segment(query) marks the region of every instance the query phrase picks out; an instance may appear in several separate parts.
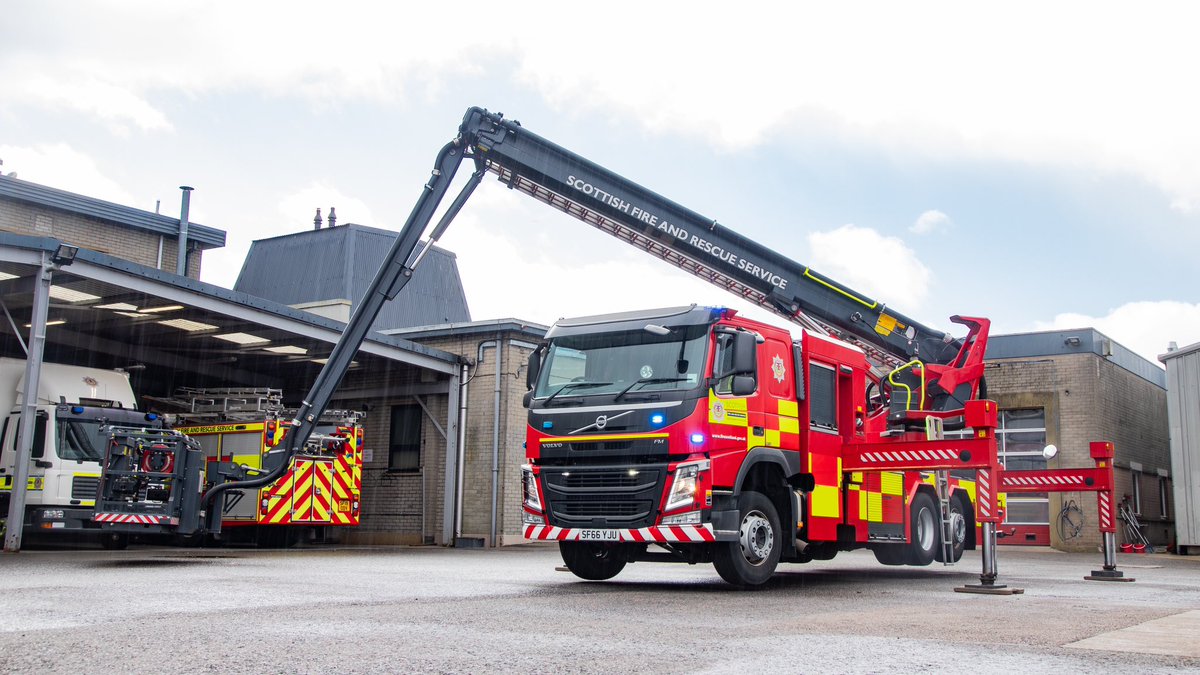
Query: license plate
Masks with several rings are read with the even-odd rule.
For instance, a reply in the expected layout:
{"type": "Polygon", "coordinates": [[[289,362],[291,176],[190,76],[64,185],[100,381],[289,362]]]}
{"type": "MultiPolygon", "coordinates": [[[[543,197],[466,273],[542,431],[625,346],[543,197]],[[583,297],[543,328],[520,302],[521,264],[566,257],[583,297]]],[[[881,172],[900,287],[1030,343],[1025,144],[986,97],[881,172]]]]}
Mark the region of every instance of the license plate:
{"type": "Polygon", "coordinates": [[[613,542],[620,541],[619,531],[615,530],[591,529],[579,530],[576,541],[609,541],[613,542]]]}

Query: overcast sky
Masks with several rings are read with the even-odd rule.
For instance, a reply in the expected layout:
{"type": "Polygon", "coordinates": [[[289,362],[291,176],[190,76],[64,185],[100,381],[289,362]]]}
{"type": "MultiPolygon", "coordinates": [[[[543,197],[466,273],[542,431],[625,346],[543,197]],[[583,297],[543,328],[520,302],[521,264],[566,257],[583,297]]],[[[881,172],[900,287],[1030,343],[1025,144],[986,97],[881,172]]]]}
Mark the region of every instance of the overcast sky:
{"type": "MultiPolygon", "coordinates": [[[[0,28],[0,169],[28,180],[136,207],[179,215],[179,184],[193,185],[192,220],[228,231],[227,247],[204,254],[203,280],[232,287],[250,241],[311,228],[314,209],[336,207],[340,221],[397,229],[406,218],[440,149],[472,104],[503,112],[535,132],[929,324],[951,329],[950,314],[991,317],[995,333],[1093,326],[1152,360],[1172,342],[1200,342],[1200,120],[1198,10],[1193,3],[704,3],[451,3],[60,1],[7,0],[0,28]]],[[[737,306],[732,297],[488,179],[440,244],[456,253],[474,320],[513,317],[548,324],[558,317],[696,302],[737,306]]]]}

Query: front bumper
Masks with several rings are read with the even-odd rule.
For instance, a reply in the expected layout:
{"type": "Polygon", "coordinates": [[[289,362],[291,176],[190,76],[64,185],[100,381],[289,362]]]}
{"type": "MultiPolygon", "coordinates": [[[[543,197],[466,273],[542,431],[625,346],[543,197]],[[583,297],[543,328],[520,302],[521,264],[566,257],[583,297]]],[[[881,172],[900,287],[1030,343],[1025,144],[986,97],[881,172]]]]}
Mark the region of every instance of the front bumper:
{"type": "MultiPolygon", "coordinates": [[[[726,536],[718,536],[710,523],[695,525],[676,525],[614,530],[619,536],[619,541],[610,543],[680,543],[689,544],[708,543],[725,540],[726,536]]],[[[524,532],[525,538],[533,540],[578,541],[581,534],[587,528],[565,528],[541,525],[526,525],[524,532]]],[[[732,537],[736,539],[737,532],[731,532],[732,537]]]]}

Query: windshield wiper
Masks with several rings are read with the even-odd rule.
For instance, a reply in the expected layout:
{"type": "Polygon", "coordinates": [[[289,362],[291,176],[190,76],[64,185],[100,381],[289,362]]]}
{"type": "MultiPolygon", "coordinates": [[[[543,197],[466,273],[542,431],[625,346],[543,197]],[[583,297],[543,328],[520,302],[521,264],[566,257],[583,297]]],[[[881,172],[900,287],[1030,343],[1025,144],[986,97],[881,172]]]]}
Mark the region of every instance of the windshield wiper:
{"type": "Polygon", "coordinates": [[[687,381],[687,377],[651,377],[649,378],[642,378],[631,383],[614,396],[614,402],[618,401],[636,386],[647,384],[668,383],[687,381]]]}
{"type": "Polygon", "coordinates": [[[585,388],[590,388],[603,386],[607,386],[613,384],[612,382],[585,382],[573,382],[565,384],[547,398],[543,405],[548,406],[554,398],[568,389],[585,388]]]}

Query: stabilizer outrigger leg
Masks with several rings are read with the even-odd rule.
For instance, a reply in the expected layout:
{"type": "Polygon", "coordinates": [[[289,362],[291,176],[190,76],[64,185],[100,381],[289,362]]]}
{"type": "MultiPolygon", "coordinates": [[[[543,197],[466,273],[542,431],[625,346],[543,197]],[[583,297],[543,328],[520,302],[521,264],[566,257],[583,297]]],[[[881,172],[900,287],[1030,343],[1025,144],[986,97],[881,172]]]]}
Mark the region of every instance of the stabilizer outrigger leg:
{"type": "Polygon", "coordinates": [[[997,595],[1008,595],[1023,594],[1024,590],[997,583],[997,560],[996,556],[997,534],[997,524],[1000,519],[996,489],[1000,472],[998,466],[994,465],[986,469],[978,469],[976,473],[977,516],[981,526],[981,543],[982,565],[979,584],[968,584],[954,589],[955,592],[997,595]]]}

